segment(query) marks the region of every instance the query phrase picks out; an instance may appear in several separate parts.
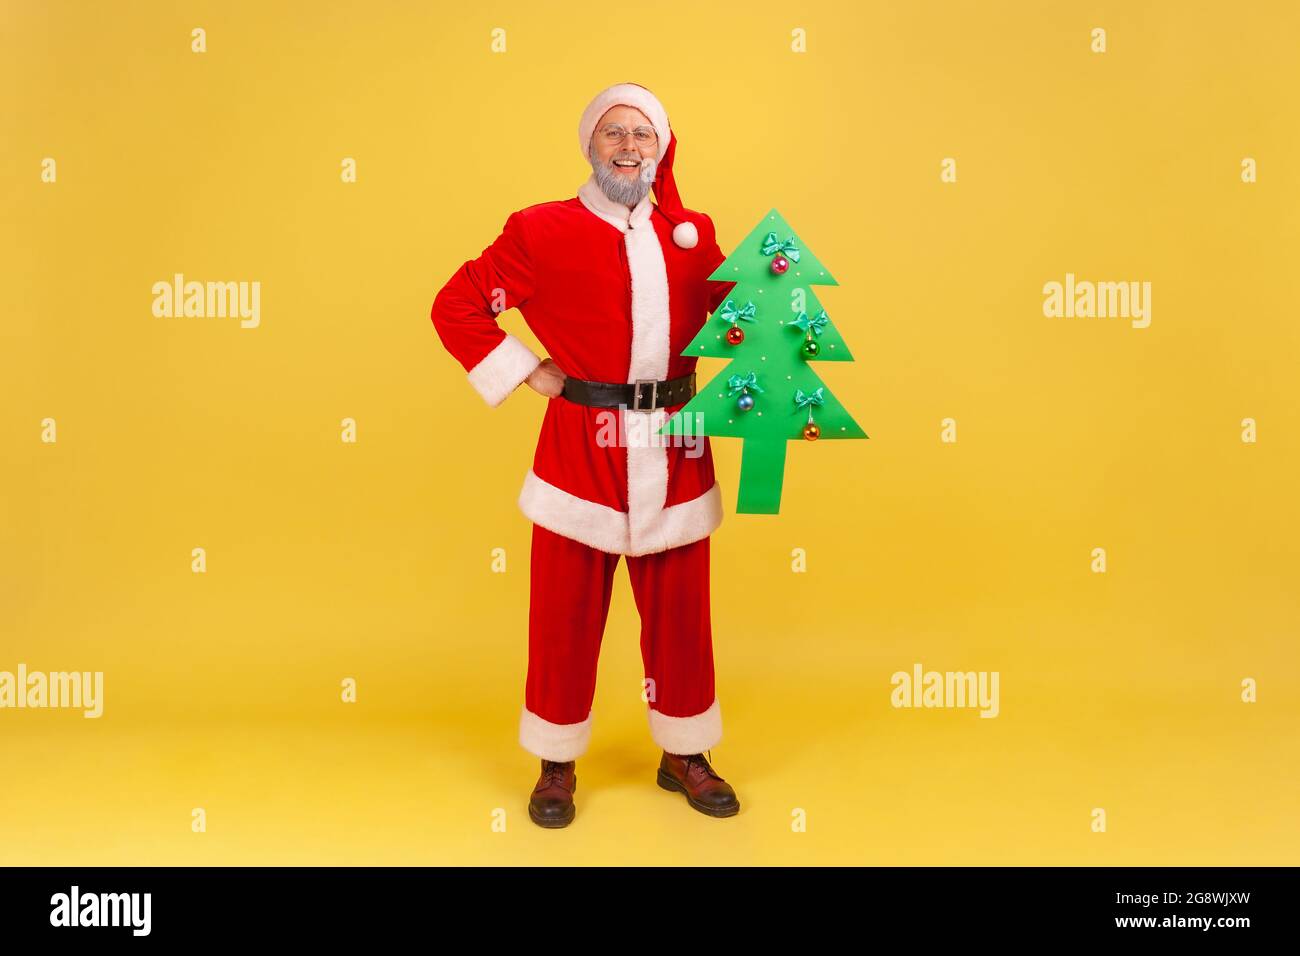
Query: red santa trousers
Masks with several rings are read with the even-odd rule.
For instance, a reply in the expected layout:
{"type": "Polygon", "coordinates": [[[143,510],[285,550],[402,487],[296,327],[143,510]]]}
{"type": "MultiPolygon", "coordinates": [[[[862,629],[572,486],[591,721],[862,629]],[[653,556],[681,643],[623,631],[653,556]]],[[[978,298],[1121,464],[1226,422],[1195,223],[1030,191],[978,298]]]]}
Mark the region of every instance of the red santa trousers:
{"type": "Polygon", "coordinates": [[[663,750],[679,754],[700,753],[716,745],[721,737],[721,715],[715,693],[709,591],[709,538],[645,555],[623,555],[599,550],[535,524],[532,532],[528,667],[524,707],[520,727],[520,744],[537,756],[556,761],[574,760],[585,751],[590,740],[598,658],[619,559],[625,557],[634,598],[641,620],[640,643],[644,669],[647,712],[652,737],[663,750]]]}

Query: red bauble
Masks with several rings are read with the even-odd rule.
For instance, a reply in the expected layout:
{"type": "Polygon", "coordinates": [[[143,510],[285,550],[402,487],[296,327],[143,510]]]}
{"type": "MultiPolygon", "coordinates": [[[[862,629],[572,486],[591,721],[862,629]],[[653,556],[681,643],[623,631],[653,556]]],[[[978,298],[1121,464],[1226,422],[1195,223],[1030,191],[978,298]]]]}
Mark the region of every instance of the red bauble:
{"type": "Polygon", "coordinates": [[[737,345],[744,341],[744,331],[738,327],[733,325],[726,333],[726,339],[729,345],[737,345]]]}
{"type": "Polygon", "coordinates": [[[789,262],[782,254],[776,254],[771,261],[771,269],[773,273],[780,275],[786,273],[789,268],[789,262]]]}
{"type": "Polygon", "coordinates": [[[803,427],[803,436],[806,440],[815,441],[820,435],[820,427],[814,423],[809,423],[803,427]]]}

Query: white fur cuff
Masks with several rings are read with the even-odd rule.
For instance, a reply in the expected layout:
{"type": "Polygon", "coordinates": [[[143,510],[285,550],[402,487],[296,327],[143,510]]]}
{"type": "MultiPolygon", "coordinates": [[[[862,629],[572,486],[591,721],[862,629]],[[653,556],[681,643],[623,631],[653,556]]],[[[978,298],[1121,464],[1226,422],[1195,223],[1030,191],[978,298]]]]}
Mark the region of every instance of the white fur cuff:
{"type": "Polygon", "coordinates": [[[559,762],[574,760],[585,752],[589,744],[592,730],[592,715],[582,722],[571,724],[558,724],[550,722],[531,712],[525,706],[521,712],[519,740],[524,749],[543,759],[559,762]]]}
{"type": "Polygon", "coordinates": [[[722,733],[720,703],[715,699],[708,709],[697,715],[686,717],[670,717],[652,709],[647,710],[648,718],[652,737],[656,744],[668,753],[682,755],[700,753],[710,749],[721,741],[722,733]]]}
{"type": "Polygon", "coordinates": [[[469,382],[491,407],[498,407],[543,361],[514,335],[508,335],[468,373],[469,382]]]}

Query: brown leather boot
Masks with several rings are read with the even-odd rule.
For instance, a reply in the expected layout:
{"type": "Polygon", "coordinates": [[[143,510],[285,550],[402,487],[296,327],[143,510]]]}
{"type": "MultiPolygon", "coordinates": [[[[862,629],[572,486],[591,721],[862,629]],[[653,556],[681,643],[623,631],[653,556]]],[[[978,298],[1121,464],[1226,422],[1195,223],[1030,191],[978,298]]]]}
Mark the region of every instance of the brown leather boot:
{"type": "Polygon", "coordinates": [[[533,822],[545,828],[559,828],[567,826],[575,817],[573,794],[576,790],[575,761],[557,762],[542,759],[540,776],[529,801],[529,815],[533,822]]]}
{"type": "Polygon", "coordinates": [[[685,794],[689,804],[698,811],[714,817],[728,817],[739,813],[739,803],[733,788],[713,770],[703,754],[677,755],[664,752],[658,772],[658,785],[666,790],[677,791],[685,794]]]}

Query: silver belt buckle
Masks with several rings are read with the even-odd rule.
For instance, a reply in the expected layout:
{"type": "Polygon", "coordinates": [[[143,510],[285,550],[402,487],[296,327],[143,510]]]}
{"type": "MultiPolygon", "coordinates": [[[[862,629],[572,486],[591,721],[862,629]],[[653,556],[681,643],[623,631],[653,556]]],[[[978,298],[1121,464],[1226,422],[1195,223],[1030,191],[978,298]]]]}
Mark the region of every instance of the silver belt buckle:
{"type": "Polygon", "coordinates": [[[637,411],[652,411],[657,402],[657,388],[658,380],[654,379],[640,379],[635,381],[634,386],[634,400],[632,410],[637,411]],[[644,384],[651,384],[652,390],[649,408],[644,408],[640,405],[641,395],[641,386],[644,384]]]}

